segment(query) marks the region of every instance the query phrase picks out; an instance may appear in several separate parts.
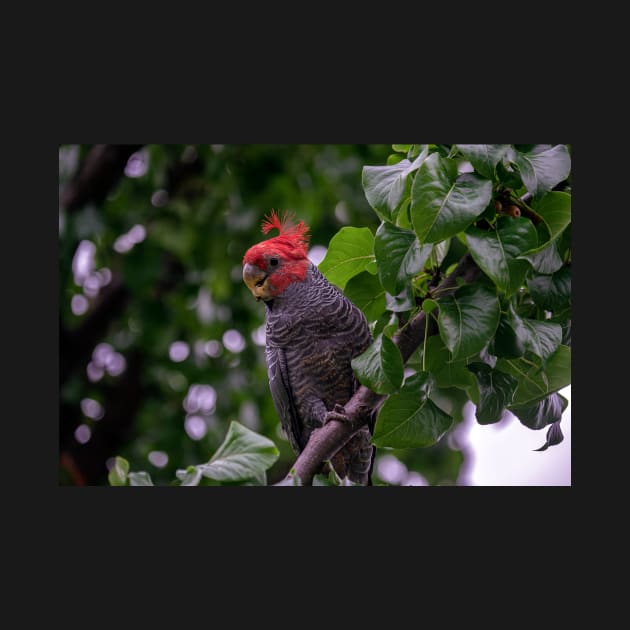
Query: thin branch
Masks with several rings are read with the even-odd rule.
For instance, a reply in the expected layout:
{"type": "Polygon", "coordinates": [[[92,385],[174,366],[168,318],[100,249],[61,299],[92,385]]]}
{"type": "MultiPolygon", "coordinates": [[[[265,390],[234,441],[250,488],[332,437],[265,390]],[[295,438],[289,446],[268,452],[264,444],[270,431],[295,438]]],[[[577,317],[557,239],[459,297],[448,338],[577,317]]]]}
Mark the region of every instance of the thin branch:
{"type": "MultiPolygon", "coordinates": [[[[297,459],[289,474],[276,485],[292,485],[292,481],[296,475],[303,485],[311,485],[313,477],[324,461],[330,459],[368,420],[371,411],[383,402],[386,397],[376,393],[364,386],[360,386],[344,407],[347,422],[332,420],[323,427],[313,431],[306,446],[297,459]]],[[[423,341],[426,323],[424,311],[420,311],[402,328],[394,334],[393,341],[399,349],[405,363],[423,341]]],[[[438,287],[441,293],[454,292],[457,287],[457,279],[461,278],[467,282],[472,282],[479,277],[481,271],[470,255],[466,254],[451,273],[438,287]]],[[[437,332],[435,321],[431,318],[429,322],[429,336],[437,332]]]]}

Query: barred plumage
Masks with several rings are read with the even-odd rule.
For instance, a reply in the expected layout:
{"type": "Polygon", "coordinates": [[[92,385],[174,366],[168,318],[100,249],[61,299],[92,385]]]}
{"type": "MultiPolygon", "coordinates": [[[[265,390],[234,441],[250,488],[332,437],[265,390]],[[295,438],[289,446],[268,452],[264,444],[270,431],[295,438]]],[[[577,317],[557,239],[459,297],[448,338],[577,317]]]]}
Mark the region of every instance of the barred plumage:
{"type": "MultiPolygon", "coordinates": [[[[364,314],[334,286],[329,283],[314,265],[310,264],[305,281],[290,284],[280,296],[266,302],[266,353],[271,393],[284,430],[295,452],[299,454],[305,446],[312,430],[323,425],[326,413],[334,409],[336,404],[343,406],[351,397],[359,385],[351,368],[351,359],[365,351],[372,340],[364,314]]],[[[332,461],[339,476],[348,476],[355,483],[366,484],[373,454],[369,427],[363,427],[332,461]]]]}
{"type": "MultiPolygon", "coordinates": [[[[307,257],[308,227],[301,220],[296,226],[286,214],[281,218],[273,211],[263,222],[262,232],[266,234],[272,229],[278,229],[279,235],[250,247],[243,257],[243,279],[256,299],[264,301],[266,308],[266,355],[271,394],[285,432],[294,451],[298,454],[304,449],[313,430],[320,427],[331,417],[342,420],[346,417],[338,411],[352,396],[359,385],[351,368],[351,360],[363,352],[372,341],[367,321],[363,313],[320,273],[307,257]]],[[[371,437],[374,425],[374,412],[369,421],[340,450],[330,461],[339,476],[363,485],[370,484],[370,473],[374,455],[371,437]]]]}

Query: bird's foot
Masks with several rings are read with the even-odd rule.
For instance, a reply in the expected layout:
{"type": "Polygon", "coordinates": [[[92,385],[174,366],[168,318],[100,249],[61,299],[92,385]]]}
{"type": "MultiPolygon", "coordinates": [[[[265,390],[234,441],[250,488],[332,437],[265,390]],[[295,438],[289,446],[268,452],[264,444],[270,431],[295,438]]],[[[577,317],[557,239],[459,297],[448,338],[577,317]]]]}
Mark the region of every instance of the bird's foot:
{"type": "Polygon", "coordinates": [[[346,423],[351,422],[346,414],[344,407],[336,403],[333,410],[327,412],[324,418],[324,426],[332,420],[336,420],[340,422],[346,423]]]}

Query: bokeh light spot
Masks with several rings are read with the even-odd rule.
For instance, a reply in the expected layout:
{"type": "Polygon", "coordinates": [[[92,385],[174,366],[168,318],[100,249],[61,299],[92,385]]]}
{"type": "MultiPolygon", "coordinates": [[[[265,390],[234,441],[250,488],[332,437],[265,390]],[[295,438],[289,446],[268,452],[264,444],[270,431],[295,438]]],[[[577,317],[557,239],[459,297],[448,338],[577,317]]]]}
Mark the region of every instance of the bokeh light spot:
{"type": "Polygon", "coordinates": [[[87,443],[90,439],[92,433],[90,427],[85,424],[81,424],[75,429],[74,436],[77,441],[81,444],[87,443]]]}
{"type": "Polygon", "coordinates": [[[168,454],[162,451],[153,451],[148,454],[148,459],[151,464],[158,468],[164,468],[168,463],[169,459],[168,454]]]}
{"type": "Polygon", "coordinates": [[[100,420],[104,415],[104,410],[101,404],[97,401],[93,399],[89,398],[83,398],[80,403],[81,411],[85,416],[94,420],[100,420]]]}
{"type": "Polygon", "coordinates": [[[308,256],[309,260],[315,265],[319,265],[326,255],[327,251],[326,247],[320,245],[316,245],[309,249],[308,256]]]}
{"type": "Polygon", "coordinates": [[[188,358],[190,351],[190,347],[188,343],[181,341],[176,341],[171,344],[169,350],[169,355],[170,359],[174,362],[181,362],[188,358]]]}
{"type": "Polygon", "coordinates": [[[130,156],[124,169],[125,175],[131,178],[136,178],[141,177],[147,173],[149,158],[147,150],[141,150],[134,153],[130,156]]]}
{"type": "Polygon", "coordinates": [[[222,353],[222,347],[221,343],[217,340],[209,340],[204,344],[204,349],[207,355],[213,358],[219,357],[222,353]]]}
{"type": "Polygon", "coordinates": [[[187,435],[194,440],[200,440],[207,434],[208,428],[204,418],[198,415],[190,415],[186,417],[184,425],[187,435]]]}
{"type": "Polygon", "coordinates": [[[376,462],[376,468],[378,476],[387,483],[397,485],[404,481],[408,474],[407,468],[404,463],[399,460],[393,455],[386,454],[379,457],[376,462]]]}
{"type": "Polygon", "coordinates": [[[264,324],[257,328],[251,333],[251,337],[254,343],[258,346],[265,346],[266,342],[266,325],[264,324]]]}
{"type": "Polygon", "coordinates": [[[89,307],[89,303],[87,299],[84,295],[77,294],[72,297],[71,304],[71,309],[74,315],[80,316],[86,313],[89,307]]]}
{"type": "Polygon", "coordinates": [[[163,189],[159,189],[153,193],[151,198],[151,202],[154,207],[163,207],[167,205],[169,200],[169,196],[167,191],[163,189]]]}
{"type": "Polygon", "coordinates": [[[243,351],[246,344],[245,339],[241,333],[234,329],[230,329],[225,332],[222,338],[223,344],[228,350],[234,353],[239,353],[243,351]]]}
{"type": "Polygon", "coordinates": [[[73,258],[72,266],[74,281],[77,286],[82,286],[86,278],[90,275],[94,268],[94,258],[96,251],[96,247],[94,243],[88,240],[82,240],[79,244],[73,258]]]}

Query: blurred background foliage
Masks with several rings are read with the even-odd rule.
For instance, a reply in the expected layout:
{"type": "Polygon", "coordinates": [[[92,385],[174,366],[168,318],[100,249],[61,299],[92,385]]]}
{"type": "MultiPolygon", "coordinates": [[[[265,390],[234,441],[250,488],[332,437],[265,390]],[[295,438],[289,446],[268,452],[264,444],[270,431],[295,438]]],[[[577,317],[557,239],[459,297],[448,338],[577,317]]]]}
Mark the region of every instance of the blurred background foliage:
{"type": "MultiPolygon", "coordinates": [[[[268,388],[264,355],[264,306],[254,301],[241,279],[241,260],[248,247],[264,238],[259,229],[262,218],[272,209],[293,211],[311,227],[311,259],[318,264],[331,237],[345,224],[377,230],[379,219],[366,201],[361,184],[362,166],[386,164],[392,145],[60,145],[59,150],[59,332],[60,354],[59,479],[60,485],[108,485],[107,472],[117,454],[129,460],[132,470],[148,470],[156,484],[172,484],[177,469],[207,461],[222,441],[232,419],[274,440],[282,455],[268,472],[268,484],[281,480],[296,459],[282,433],[268,388]]],[[[374,484],[455,484],[466,454],[452,432],[433,448],[379,451],[375,465],[374,484]]]]}

